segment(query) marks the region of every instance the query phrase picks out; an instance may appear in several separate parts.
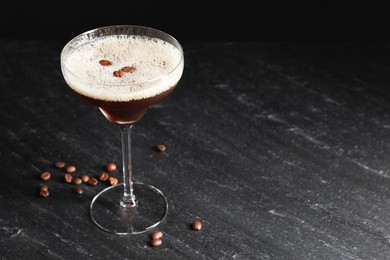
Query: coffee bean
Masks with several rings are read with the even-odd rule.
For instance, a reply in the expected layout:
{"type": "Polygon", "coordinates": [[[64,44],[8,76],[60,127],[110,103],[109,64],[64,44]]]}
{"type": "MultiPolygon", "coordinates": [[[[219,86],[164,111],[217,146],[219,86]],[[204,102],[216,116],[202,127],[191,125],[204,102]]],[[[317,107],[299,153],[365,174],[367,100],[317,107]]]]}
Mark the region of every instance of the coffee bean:
{"type": "Polygon", "coordinates": [[[82,183],[82,179],[78,177],[74,178],[73,177],[72,183],[76,185],[78,185],[82,183]]]}
{"type": "Polygon", "coordinates": [[[127,67],[123,67],[121,70],[127,73],[131,73],[135,71],[137,69],[135,67],[129,66],[125,66],[127,67]]]}
{"type": "Polygon", "coordinates": [[[122,77],[124,75],[124,71],[120,70],[116,71],[114,71],[113,74],[115,77],[122,77]]]}
{"type": "Polygon", "coordinates": [[[151,239],[153,240],[160,239],[163,235],[164,234],[160,231],[157,231],[151,234],[151,239]]]}
{"type": "Polygon", "coordinates": [[[166,146],[162,144],[158,144],[156,147],[159,152],[163,152],[166,151],[166,146]]]}
{"type": "Polygon", "coordinates": [[[99,60],[99,63],[103,66],[108,66],[112,65],[112,62],[108,60],[99,60]]]}
{"type": "Polygon", "coordinates": [[[87,175],[83,175],[81,178],[83,183],[87,183],[89,179],[89,176],[87,175]]]}
{"type": "Polygon", "coordinates": [[[72,173],[76,171],[76,167],[72,165],[70,167],[69,165],[66,169],[67,174],[68,173],[72,173]]]}
{"type": "Polygon", "coordinates": [[[39,193],[40,196],[46,198],[50,195],[50,192],[47,190],[41,190],[39,193]]]}
{"type": "Polygon", "coordinates": [[[118,184],[118,179],[114,177],[109,177],[109,182],[111,186],[113,186],[117,184],[118,184]]]}
{"type": "Polygon", "coordinates": [[[61,161],[59,161],[55,163],[55,167],[59,169],[63,168],[65,166],[65,162],[61,161]]]}
{"type": "Polygon", "coordinates": [[[71,174],[67,173],[64,175],[65,182],[70,183],[71,183],[73,178],[71,174]]]}
{"type": "Polygon", "coordinates": [[[150,245],[154,247],[160,246],[162,244],[162,240],[160,239],[155,239],[150,241],[150,245]]]}
{"type": "Polygon", "coordinates": [[[117,166],[115,163],[111,162],[107,164],[106,167],[107,171],[112,172],[116,170],[117,166]]]}
{"type": "Polygon", "coordinates": [[[40,177],[41,179],[46,181],[50,179],[51,175],[51,173],[47,171],[46,171],[44,172],[40,175],[40,177]]]}
{"type": "Polygon", "coordinates": [[[46,185],[40,185],[39,190],[42,191],[48,191],[48,186],[46,185]]]}
{"type": "Polygon", "coordinates": [[[83,194],[83,189],[81,187],[77,187],[73,189],[73,192],[78,195],[79,195],[83,194]]]}
{"type": "Polygon", "coordinates": [[[93,186],[97,185],[99,181],[97,179],[93,177],[91,178],[89,178],[88,183],[88,184],[93,186]]]}
{"type": "Polygon", "coordinates": [[[197,231],[201,230],[202,226],[202,224],[199,220],[195,220],[192,224],[192,229],[196,231],[197,231]]]}
{"type": "Polygon", "coordinates": [[[99,176],[100,181],[104,181],[108,180],[110,176],[105,172],[102,172],[99,176]]]}

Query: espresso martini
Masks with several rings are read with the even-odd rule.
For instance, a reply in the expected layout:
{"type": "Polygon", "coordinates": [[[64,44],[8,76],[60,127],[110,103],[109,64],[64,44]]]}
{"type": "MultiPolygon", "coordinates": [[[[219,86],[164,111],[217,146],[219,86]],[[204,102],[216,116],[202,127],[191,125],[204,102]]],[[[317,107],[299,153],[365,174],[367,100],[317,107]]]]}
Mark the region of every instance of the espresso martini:
{"type": "Polygon", "coordinates": [[[167,215],[168,207],[168,201],[162,191],[152,185],[141,182],[132,182],[133,169],[131,159],[131,130],[136,122],[140,120],[150,106],[159,102],[174,90],[183,74],[184,62],[183,50],[179,42],[172,36],[162,31],[149,27],[134,25],[113,25],[93,29],[78,35],[69,41],[64,47],[61,53],[61,69],[64,79],[71,90],[87,102],[99,108],[108,121],[117,125],[120,131],[121,140],[122,168],[123,181],[105,188],[95,195],[90,204],[90,216],[94,223],[102,229],[108,232],[119,235],[127,235],[143,233],[154,228],[162,222],[167,215]]]}

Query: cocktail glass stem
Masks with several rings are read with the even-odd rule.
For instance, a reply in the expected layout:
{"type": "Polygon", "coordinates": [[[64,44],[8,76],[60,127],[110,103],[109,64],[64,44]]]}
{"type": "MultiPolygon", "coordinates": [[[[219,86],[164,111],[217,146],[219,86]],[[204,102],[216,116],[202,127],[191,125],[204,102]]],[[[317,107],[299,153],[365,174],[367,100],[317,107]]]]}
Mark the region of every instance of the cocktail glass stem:
{"type": "Polygon", "coordinates": [[[131,208],[136,206],[137,204],[136,198],[133,191],[132,173],[131,150],[131,136],[132,124],[127,125],[121,125],[120,127],[121,135],[122,157],[123,184],[124,189],[122,199],[121,197],[120,203],[123,208],[131,208]]]}

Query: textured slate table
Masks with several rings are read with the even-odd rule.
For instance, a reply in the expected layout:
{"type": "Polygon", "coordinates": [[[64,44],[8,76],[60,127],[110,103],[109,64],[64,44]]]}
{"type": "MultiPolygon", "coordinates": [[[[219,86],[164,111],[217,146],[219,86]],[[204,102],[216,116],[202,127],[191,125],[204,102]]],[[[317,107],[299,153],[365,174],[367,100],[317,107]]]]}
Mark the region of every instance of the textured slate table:
{"type": "Polygon", "coordinates": [[[72,193],[72,185],[62,182],[64,171],[53,168],[53,163],[60,160],[77,166],[77,174],[98,175],[108,161],[120,162],[120,136],[117,128],[107,122],[97,109],[81,101],[68,90],[60,73],[59,54],[65,42],[0,40],[0,158],[1,162],[0,201],[0,259],[390,259],[390,43],[252,42],[183,42],[186,57],[184,75],[176,91],[160,104],[150,109],[132,131],[134,180],[153,184],[164,192],[169,201],[169,212],[164,222],[154,230],[164,231],[163,243],[159,248],[148,245],[150,232],[126,237],[108,234],[93,224],[88,213],[90,201],[105,185],[90,186],[83,184],[84,193],[81,197],[72,193]],[[51,193],[48,198],[37,197],[37,188],[42,182],[38,177],[45,170],[54,174],[48,183],[51,193]],[[203,221],[203,229],[197,233],[188,226],[195,218],[203,221]],[[154,145],[164,143],[168,149],[163,153],[156,152],[154,145]]]}

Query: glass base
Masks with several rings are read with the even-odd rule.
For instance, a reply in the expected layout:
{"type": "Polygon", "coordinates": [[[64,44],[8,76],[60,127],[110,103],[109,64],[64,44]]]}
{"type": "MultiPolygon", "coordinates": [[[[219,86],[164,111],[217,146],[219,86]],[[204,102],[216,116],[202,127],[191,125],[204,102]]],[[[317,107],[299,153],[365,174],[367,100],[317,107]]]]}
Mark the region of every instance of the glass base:
{"type": "Polygon", "coordinates": [[[93,199],[90,206],[90,215],[93,221],[102,229],[113,234],[124,235],[139,234],[151,230],[160,224],[164,219],[168,210],[168,203],[166,198],[162,192],[156,188],[150,185],[138,182],[133,182],[133,190],[137,204],[133,207],[123,207],[120,202],[123,195],[124,187],[123,183],[108,187],[97,194],[93,199]]]}

